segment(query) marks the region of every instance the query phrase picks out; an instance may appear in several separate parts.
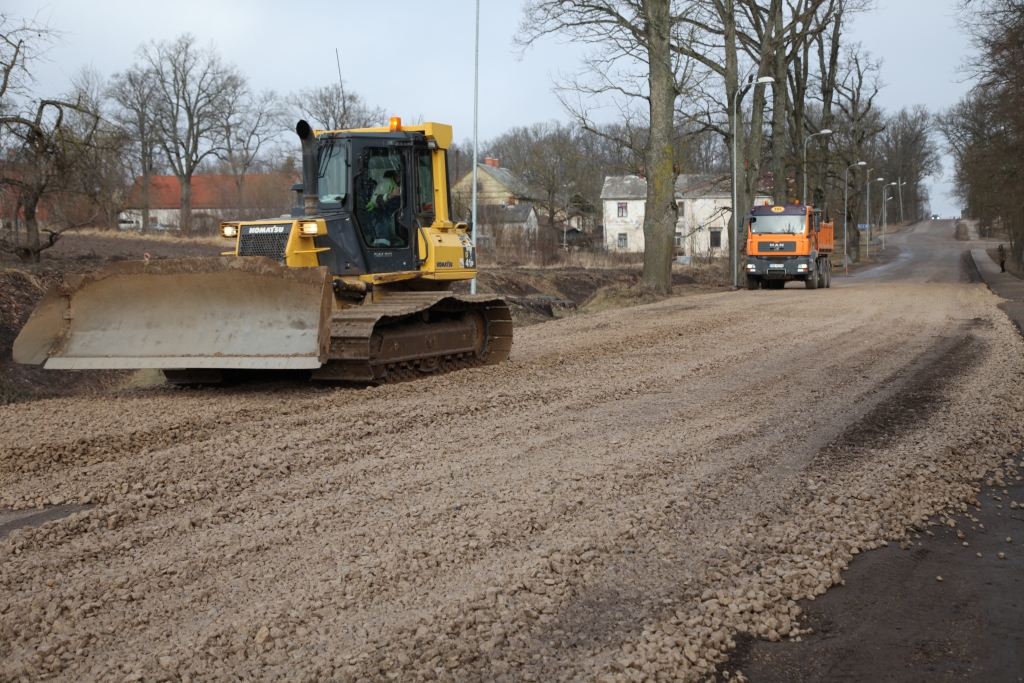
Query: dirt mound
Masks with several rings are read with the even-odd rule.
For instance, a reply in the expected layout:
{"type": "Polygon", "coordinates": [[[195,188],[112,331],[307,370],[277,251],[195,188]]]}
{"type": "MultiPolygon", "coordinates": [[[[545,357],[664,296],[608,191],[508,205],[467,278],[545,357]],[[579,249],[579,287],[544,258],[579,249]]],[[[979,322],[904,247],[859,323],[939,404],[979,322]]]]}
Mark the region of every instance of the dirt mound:
{"type": "Polygon", "coordinates": [[[963,241],[969,241],[970,237],[969,230],[967,224],[963,223],[957,223],[955,227],[955,231],[954,236],[956,240],[963,241]]]}
{"type": "Polygon", "coordinates": [[[637,285],[617,285],[602,288],[594,294],[583,309],[586,312],[596,312],[611,309],[653,303],[663,300],[666,296],[658,294],[649,288],[637,285]]]}

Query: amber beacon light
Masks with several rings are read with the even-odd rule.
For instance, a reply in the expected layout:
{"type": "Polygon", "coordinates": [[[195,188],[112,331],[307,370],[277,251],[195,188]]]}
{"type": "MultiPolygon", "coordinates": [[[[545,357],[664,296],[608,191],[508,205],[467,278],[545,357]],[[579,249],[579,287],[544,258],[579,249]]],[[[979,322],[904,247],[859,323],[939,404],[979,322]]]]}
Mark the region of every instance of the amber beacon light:
{"type": "Polygon", "coordinates": [[[391,117],[389,123],[389,128],[391,132],[397,132],[402,130],[402,125],[400,117],[391,117]]]}

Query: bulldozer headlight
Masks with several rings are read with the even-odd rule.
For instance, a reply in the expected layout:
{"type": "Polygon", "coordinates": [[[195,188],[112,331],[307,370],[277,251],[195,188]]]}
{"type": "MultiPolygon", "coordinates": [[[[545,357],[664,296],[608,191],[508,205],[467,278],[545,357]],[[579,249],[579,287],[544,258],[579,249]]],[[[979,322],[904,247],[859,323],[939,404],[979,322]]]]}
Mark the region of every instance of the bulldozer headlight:
{"type": "Polygon", "coordinates": [[[238,234],[238,226],[233,224],[221,224],[221,233],[224,238],[235,238],[238,234]]]}
{"type": "Polygon", "coordinates": [[[300,223],[300,231],[303,236],[317,236],[319,229],[317,223],[313,222],[309,222],[305,223],[300,223]]]}

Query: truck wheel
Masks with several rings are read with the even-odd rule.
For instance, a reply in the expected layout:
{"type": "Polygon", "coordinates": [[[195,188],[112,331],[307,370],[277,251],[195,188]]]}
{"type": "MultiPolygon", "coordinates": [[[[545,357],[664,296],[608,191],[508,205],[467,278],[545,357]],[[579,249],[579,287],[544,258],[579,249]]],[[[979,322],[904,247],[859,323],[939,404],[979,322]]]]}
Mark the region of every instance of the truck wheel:
{"type": "Polygon", "coordinates": [[[817,289],[819,278],[819,274],[815,268],[815,271],[810,273],[806,276],[805,283],[805,287],[810,290],[817,289]]]}
{"type": "Polygon", "coordinates": [[[746,285],[748,290],[757,290],[760,288],[761,284],[760,278],[756,276],[750,275],[746,275],[746,285]]]}

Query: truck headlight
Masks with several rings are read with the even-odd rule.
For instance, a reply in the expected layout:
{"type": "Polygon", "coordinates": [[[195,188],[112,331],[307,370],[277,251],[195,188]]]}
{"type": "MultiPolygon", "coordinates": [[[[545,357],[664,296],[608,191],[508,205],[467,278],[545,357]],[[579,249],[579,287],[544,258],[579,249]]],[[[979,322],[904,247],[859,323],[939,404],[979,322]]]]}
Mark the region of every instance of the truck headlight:
{"type": "Polygon", "coordinates": [[[756,265],[754,264],[747,264],[747,269],[750,270],[754,270],[756,269],[756,265]]]}
{"type": "Polygon", "coordinates": [[[236,224],[222,223],[221,226],[221,233],[224,238],[235,238],[238,234],[238,227],[236,224]]]}
{"type": "Polygon", "coordinates": [[[300,231],[303,236],[316,236],[318,233],[318,224],[315,222],[300,223],[300,231]]]}
{"type": "Polygon", "coordinates": [[[808,267],[807,264],[798,264],[797,269],[798,270],[807,270],[808,267]]]}

